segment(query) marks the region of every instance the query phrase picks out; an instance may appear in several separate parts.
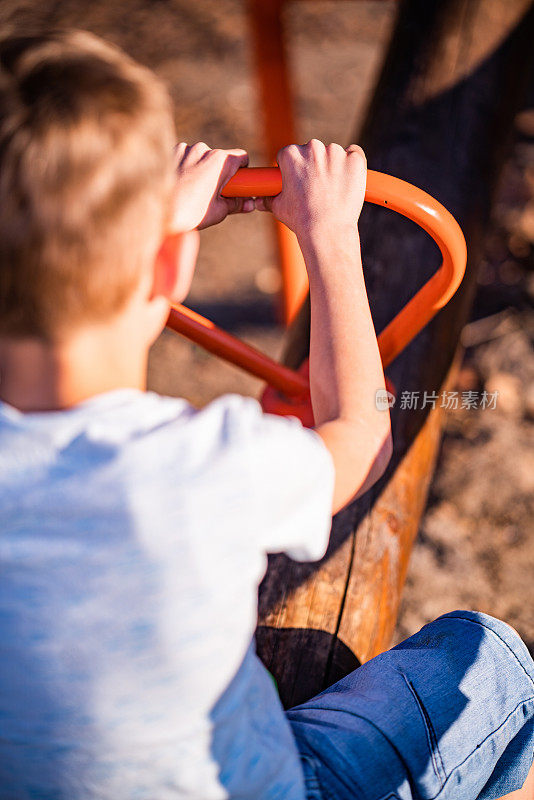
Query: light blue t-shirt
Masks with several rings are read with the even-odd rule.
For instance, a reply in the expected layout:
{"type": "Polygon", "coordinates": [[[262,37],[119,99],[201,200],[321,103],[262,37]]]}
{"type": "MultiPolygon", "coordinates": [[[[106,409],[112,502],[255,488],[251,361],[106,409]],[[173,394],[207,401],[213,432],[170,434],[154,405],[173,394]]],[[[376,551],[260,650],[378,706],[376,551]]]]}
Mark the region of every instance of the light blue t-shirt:
{"type": "Polygon", "coordinates": [[[251,645],[257,610],[257,587],[266,567],[266,552],[287,551],[295,558],[321,558],[327,544],[334,477],[331,457],[316,433],[303,429],[296,420],[263,415],[257,401],[232,395],[221,398],[198,412],[184,401],[126,389],[100,395],[68,411],[24,414],[0,403],[0,800],[157,800],[184,799],[303,800],[304,788],[298,753],[274,687],[251,645]]]}

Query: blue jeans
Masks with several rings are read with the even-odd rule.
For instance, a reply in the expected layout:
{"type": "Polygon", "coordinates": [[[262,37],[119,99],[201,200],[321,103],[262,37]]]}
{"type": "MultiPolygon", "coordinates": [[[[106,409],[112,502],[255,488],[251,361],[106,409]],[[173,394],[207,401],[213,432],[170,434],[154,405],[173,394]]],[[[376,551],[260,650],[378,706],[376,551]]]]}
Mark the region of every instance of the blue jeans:
{"type": "Polygon", "coordinates": [[[522,786],[532,765],[534,749],[534,664],[525,645],[510,626],[482,613],[458,611],[442,616],[393,649],[379,655],[313,699],[286,712],[301,754],[308,800],[493,800],[522,786]]]}

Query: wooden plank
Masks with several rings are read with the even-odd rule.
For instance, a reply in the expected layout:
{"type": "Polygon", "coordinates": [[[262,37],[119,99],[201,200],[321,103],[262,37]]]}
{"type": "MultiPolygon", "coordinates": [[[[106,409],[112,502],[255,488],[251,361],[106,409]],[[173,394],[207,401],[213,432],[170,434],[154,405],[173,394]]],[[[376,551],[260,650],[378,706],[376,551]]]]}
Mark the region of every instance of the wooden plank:
{"type": "MultiPolygon", "coordinates": [[[[370,167],[406,179],[436,196],[456,217],[466,233],[470,257],[465,282],[453,300],[395,362],[387,373],[399,392],[442,392],[475,289],[478,245],[489,208],[491,193],[513,115],[518,104],[534,37],[534,12],[531,0],[406,0],[400,3],[397,23],[363,130],[356,138],[366,149],[370,167]]],[[[260,592],[260,625],[257,638],[258,653],[276,677],[284,704],[290,706],[312,695],[388,645],[396,618],[410,551],[424,505],[439,442],[439,409],[402,410],[398,402],[392,416],[395,453],[386,475],[378,485],[334,520],[329,551],[321,563],[298,566],[282,555],[272,559],[260,592]]],[[[436,246],[415,226],[382,209],[366,207],[360,221],[366,280],[376,327],[379,331],[439,265],[436,246]]],[[[295,365],[307,354],[309,330],[305,310],[292,328],[288,357],[295,365]]]]}
{"type": "MultiPolygon", "coordinates": [[[[427,416],[423,426],[395,471],[394,479],[388,481],[373,506],[372,512],[365,515],[355,537],[354,555],[348,579],[345,602],[341,611],[337,639],[352,645],[361,664],[387,647],[393,633],[412,545],[417,534],[438,452],[443,411],[439,404],[427,416]]],[[[453,386],[457,371],[456,360],[443,387],[444,392],[453,386]]],[[[333,659],[338,645],[336,641],[333,659]]]]}

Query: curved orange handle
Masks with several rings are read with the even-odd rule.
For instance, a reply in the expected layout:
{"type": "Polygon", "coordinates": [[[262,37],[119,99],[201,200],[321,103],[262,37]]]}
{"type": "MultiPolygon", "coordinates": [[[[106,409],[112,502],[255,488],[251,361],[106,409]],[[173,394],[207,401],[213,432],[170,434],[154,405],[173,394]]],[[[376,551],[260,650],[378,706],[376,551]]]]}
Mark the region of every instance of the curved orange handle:
{"type": "MultiPolygon", "coordinates": [[[[402,180],[382,173],[368,170],[365,200],[393,210],[415,221],[435,240],[442,254],[442,264],[437,271],[377,337],[384,367],[391,363],[407,345],[451,298],[461,283],[465,271],[467,256],[465,239],[459,225],[445,207],[425,192],[402,180]]],[[[308,381],[304,376],[281,365],[217,327],[211,322],[183,306],[173,306],[167,323],[168,327],[186,336],[215,354],[247,370],[288,396],[297,396],[308,391],[308,381]]],[[[282,180],[279,167],[240,169],[224,188],[222,194],[227,197],[274,196],[282,190],[282,180]]]]}

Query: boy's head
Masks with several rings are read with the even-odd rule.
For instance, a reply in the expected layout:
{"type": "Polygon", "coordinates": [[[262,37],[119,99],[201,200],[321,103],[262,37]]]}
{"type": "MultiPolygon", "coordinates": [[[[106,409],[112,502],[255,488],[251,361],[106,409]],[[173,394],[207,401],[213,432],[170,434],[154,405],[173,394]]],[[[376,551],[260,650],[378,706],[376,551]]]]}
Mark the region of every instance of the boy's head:
{"type": "Polygon", "coordinates": [[[18,338],[35,337],[53,342],[80,324],[105,321],[123,308],[140,283],[144,271],[156,259],[170,213],[173,172],[174,127],[168,94],[154,75],[111,46],[87,33],[70,32],[6,40],[0,44],[0,337],[18,338]]]}

